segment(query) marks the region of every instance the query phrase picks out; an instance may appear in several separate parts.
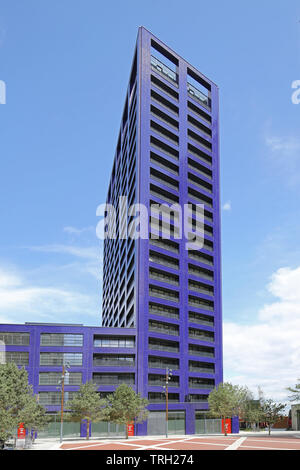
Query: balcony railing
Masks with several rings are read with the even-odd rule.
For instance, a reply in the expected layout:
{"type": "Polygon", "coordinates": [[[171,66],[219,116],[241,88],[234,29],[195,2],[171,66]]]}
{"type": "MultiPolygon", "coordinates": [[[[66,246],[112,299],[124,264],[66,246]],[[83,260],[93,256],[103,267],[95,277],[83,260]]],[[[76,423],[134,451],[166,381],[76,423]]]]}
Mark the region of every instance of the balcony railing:
{"type": "Polygon", "coordinates": [[[93,382],[95,385],[104,386],[113,386],[120,385],[124,383],[128,385],[135,385],[135,379],[121,378],[122,377],[114,378],[107,378],[99,377],[95,377],[93,378],[93,382]]]}
{"type": "Polygon", "coordinates": [[[210,98],[203,93],[191,84],[189,82],[187,85],[187,90],[190,95],[203,105],[208,108],[210,108],[211,105],[210,98]]]}
{"type": "Polygon", "coordinates": [[[173,82],[177,83],[177,74],[171,69],[164,64],[155,57],[151,55],[151,68],[158,73],[168,80],[170,80],[173,82]]]}
{"type": "MultiPolygon", "coordinates": [[[[165,386],[166,383],[165,380],[160,381],[156,380],[148,380],[148,386],[158,386],[160,387],[165,386]]],[[[171,380],[168,384],[169,387],[175,387],[175,388],[179,387],[179,382],[171,382],[171,380]]]]}
{"type": "Polygon", "coordinates": [[[213,368],[209,368],[193,366],[190,366],[189,368],[189,372],[203,373],[208,374],[214,374],[215,372],[213,368]]]}
{"type": "Polygon", "coordinates": [[[214,322],[213,320],[211,321],[200,318],[202,317],[193,316],[189,316],[189,322],[192,323],[196,323],[200,325],[212,327],[214,326],[214,322]]]}
{"type": "Polygon", "coordinates": [[[214,387],[214,385],[212,384],[201,383],[193,382],[189,381],[189,388],[198,389],[212,390],[214,387]]]}
{"type": "Polygon", "coordinates": [[[195,356],[206,357],[214,358],[215,356],[214,352],[210,352],[201,350],[193,349],[189,348],[189,355],[195,356]]]}
{"type": "Polygon", "coordinates": [[[197,333],[190,331],[189,332],[189,338],[192,339],[202,341],[210,342],[214,342],[214,336],[212,333],[211,335],[203,333],[197,333]]]}
{"type": "Polygon", "coordinates": [[[135,362],[134,361],[120,360],[107,360],[99,359],[93,361],[93,366],[96,367],[133,367],[135,366],[135,362]]]}
{"type": "Polygon", "coordinates": [[[166,328],[158,326],[155,326],[150,324],[149,327],[149,331],[153,332],[167,335],[178,336],[179,334],[179,329],[177,328],[173,328],[169,327],[168,329],[166,326],[166,328]]]}

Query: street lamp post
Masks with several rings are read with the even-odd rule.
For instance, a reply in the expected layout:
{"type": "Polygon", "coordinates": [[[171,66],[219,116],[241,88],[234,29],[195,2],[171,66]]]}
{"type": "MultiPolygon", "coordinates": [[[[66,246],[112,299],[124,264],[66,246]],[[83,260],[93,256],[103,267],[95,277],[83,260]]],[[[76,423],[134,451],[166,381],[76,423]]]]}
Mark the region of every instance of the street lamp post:
{"type": "Polygon", "coordinates": [[[63,364],[62,369],[62,375],[60,380],[59,383],[61,390],[61,412],[60,431],[60,443],[62,443],[63,439],[63,424],[64,404],[64,395],[65,377],[69,374],[68,372],[68,368],[70,367],[69,363],[65,363],[67,364],[63,364]]]}
{"type": "Polygon", "coordinates": [[[166,373],[165,384],[167,384],[163,387],[165,391],[166,397],[166,425],[165,423],[166,431],[166,438],[168,438],[168,385],[172,375],[172,369],[170,369],[166,368],[166,373]]]}

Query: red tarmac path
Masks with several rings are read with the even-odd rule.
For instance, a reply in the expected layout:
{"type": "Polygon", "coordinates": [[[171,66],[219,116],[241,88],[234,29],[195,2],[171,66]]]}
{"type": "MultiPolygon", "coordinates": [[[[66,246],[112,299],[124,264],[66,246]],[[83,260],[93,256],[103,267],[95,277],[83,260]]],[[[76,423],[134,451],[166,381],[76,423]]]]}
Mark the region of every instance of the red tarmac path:
{"type": "Polygon", "coordinates": [[[184,450],[188,451],[199,450],[300,450],[300,439],[295,436],[291,435],[286,436],[282,435],[278,436],[270,435],[258,436],[232,435],[226,436],[191,436],[168,438],[131,438],[128,440],[123,439],[107,440],[93,440],[62,444],[60,450],[106,450],[112,451],[117,450],[149,450],[153,451],[170,450],[184,450]]]}

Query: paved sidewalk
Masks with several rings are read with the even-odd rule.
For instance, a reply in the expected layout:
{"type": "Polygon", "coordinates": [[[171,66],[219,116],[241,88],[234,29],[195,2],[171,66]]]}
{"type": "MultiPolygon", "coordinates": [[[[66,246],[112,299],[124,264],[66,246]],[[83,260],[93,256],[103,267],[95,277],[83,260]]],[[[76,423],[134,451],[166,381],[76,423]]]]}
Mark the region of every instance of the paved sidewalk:
{"type": "MultiPolygon", "coordinates": [[[[110,437],[105,438],[101,437],[93,437],[88,440],[85,438],[64,438],[62,445],[73,447],[80,445],[92,445],[96,442],[101,441],[104,445],[105,442],[110,443],[123,441],[123,439],[119,437],[114,438],[110,437]]],[[[61,444],[59,438],[37,438],[30,450],[60,450],[61,444]]],[[[242,438],[268,437],[268,431],[250,432],[252,431],[240,431],[240,434],[232,434],[228,435],[228,438],[233,438],[237,439],[242,438]]],[[[294,431],[272,430],[270,438],[278,438],[282,437],[289,438],[295,438],[300,439],[300,431],[294,431]]],[[[172,435],[168,436],[168,440],[175,440],[199,438],[205,439],[210,437],[215,438],[222,438],[224,435],[208,434],[202,434],[200,435],[195,435],[191,436],[183,435],[172,435]]],[[[158,436],[139,436],[129,437],[128,444],[132,441],[141,441],[150,440],[152,441],[166,439],[163,435],[158,436]]]]}

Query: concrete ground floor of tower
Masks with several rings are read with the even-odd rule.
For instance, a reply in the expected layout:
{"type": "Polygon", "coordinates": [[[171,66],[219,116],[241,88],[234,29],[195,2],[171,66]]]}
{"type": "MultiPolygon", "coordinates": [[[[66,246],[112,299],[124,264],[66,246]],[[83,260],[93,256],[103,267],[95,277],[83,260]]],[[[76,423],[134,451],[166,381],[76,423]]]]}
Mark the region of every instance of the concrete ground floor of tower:
{"type": "MultiPolygon", "coordinates": [[[[168,422],[166,419],[166,409],[157,405],[149,405],[149,412],[147,420],[142,423],[137,423],[131,428],[132,432],[131,436],[146,436],[191,435],[198,434],[202,435],[209,434],[222,434],[224,431],[224,424],[221,419],[212,419],[208,417],[204,410],[198,410],[194,404],[185,404],[181,407],[174,405],[168,409],[168,422]]],[[[90,438],[123,438],[126,434],[126,426],[102,421],[91,423],[89,434],[90,438]]],[[[81,422],[70,422],[65,414],[65,420],[63,423],[63,436],[68,439],[83,438],[87,436],[87,425],[85,421],[81,422]]],[[[52,419],[47,428],[38,432],[38,438],[54,438],[59,436],[61,428],[60,413],[52,414],[52,419]]],[[[226,421],[226,426],[229,433],[239,433],[239,428],[238,417],[234,417],[226,421]]]]}

